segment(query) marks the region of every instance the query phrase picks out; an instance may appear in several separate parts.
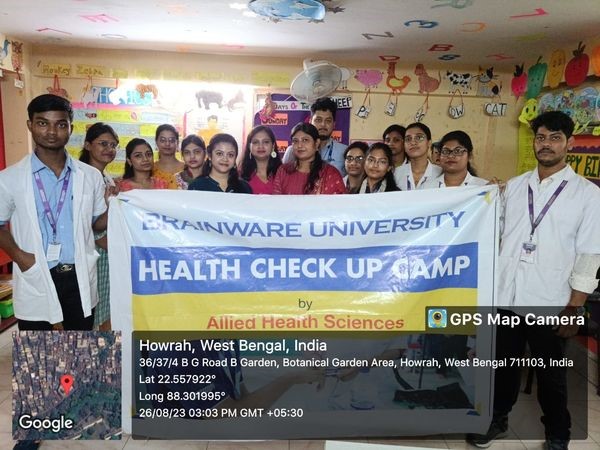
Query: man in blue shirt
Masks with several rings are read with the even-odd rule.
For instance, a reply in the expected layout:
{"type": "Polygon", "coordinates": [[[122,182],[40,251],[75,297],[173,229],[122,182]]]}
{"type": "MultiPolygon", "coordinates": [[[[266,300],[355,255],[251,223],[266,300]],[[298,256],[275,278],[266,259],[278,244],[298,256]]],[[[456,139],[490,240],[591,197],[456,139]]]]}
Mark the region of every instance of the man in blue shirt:
{"type": "Polygon", "coordinates": [[[71,158],[65,148],[72,131],[73,112],[70,103],[62,97],[46,94],[37,97],[28,105],[28,125],[35,147],[34,152],[0,173],[0,247],[13,259],[14,285],[13,293],[15,314],[20,330],[51,330],[60,322],[65,330],[91,330],[93,326],[93,309],[97,303],[96,270],[96,255],[91,224],[99,231],[106,227],[106,203],[104,197],[105,190],[101,175],[96,169],[71,158]]]}
{"type": "MultiPolygon", "coordinates": [[[[346,175],[344,160],[344,153],[347,146],[333,139],[331,136],[335,127],[335,120],[337,109],[337,105],[335,101],[329,98],[320,98],[311,105],[311,123],[318,129],[319,137],[321,143],[319,148],[321,157],[324,161],[336,167],[342,176],[346,175]]],[[[289,146],[284,154],[283,159],[284,164],[295,160],[291,146],[289,146]]]]}

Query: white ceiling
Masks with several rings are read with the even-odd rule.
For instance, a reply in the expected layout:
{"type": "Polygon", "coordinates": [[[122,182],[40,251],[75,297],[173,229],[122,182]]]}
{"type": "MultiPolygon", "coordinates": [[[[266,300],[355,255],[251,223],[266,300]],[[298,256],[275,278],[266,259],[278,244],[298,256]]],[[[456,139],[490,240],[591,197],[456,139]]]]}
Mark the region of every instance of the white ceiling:
{"type": "Polygon", "coordinates": [[[248,10],[234,9],[229,5],[245,6],[246,1],[206,0],[0,0],[0,32],[14,38],[33,43],[98,48],[135,49],[224,54],[324,58],[334,61],[381,62],[381,55],[397,56],[402,61],[432,64],[441,62],[468,65],[483,64],[509,68],[520,62],[534,63],[540,55],[549,55],[553,49],[600,37],[600,0],[353,0],[324,0],[329,10],[321,23],[298,21],[273,22],[261,17],[247,17],[248,10]],[[113,35],[122,35],[124,39],[115,39],[113,35]]]}

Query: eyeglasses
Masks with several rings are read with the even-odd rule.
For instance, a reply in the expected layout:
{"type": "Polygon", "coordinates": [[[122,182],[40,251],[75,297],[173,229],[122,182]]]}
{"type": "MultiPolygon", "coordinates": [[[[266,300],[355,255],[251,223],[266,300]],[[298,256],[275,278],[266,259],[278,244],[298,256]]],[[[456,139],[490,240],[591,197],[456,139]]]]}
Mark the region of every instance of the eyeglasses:
{"type": "Polygon", "coordinates": [[[452,149],[444,147],[440,150],[440,155],[444,157],[454,156],[458,157],[469,151],[466,148],[462,147],[457,147],[453,149],[452,149]]]}
{"type": "Polygon", "coordinates": [[[405,136],[404,141],[408,143],[415,142],[419,143],[425,141],[427,138],[427,136],[423,134],[418,134],[414,136],[408,135],[409,136],[405,136]]]}
{"type": "Polygon", "coordinates": [[[536,143],[543,143],[547,140],[548,140],[552,143],[557,143],[562,141],[563,137],[563,135],[559,133],[555,133],[557,134],[552,134],[548,136],[541,134],[537,134],[535,135],[535,139],[536,143]]]}
{"type": "Polygon", "coordinates": [[[234,152],[226,152],[228,153],[218,150],[220,151],[217,151],[213,152],[214,157],[221,159],[225,158],[228,159],[235,159],[236,155],[234,152]]]}
{"type": "Polygon", "coordinates": [[[103,148],[107,148],[110,147],[111,149],[115,149],[118,147],[118,143],[117,142],[103,141],[96,141],[95,143],[103,147],[103,148]]]}
{"type": "Polygon", "coordinates": [[[364,156],[353,156],[349,155],[345,157],[345,161],[349,163],[356,162],[356,163],[360,163],[364,160],[364,156]]]}
{"type": "Polygon", "coordinates": [[[377,159],[372,157],[368,157],[366,160],[366,163],[370,165],[382,166],[386,166],[389,165],[389,162],[387,158],[385,159],[377,159]]]}
{"type": "Polygon", "coordinates": [[[169,138],[161,137],[157,141],[163,144],[169,143],[167,144],[173,144],[177,142],[178,140],[177,138],[173,137],[169,138]]]}

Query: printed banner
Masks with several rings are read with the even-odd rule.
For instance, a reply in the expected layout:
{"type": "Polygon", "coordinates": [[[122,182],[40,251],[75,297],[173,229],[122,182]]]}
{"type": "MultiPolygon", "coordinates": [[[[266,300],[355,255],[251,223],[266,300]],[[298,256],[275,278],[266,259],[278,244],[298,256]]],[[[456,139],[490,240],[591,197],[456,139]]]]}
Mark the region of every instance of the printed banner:
{"type": "MultiPolygon", "coordinates": [[[[111,204],[111,223],[124,232],[112,233],[111,256],[116,258],[111,297],[117,309],[132,305],[135,330],[211,330],[213,322],[225,316],[246,319],[262,314],[295,317],[310,313],[318,322],[302,328],[309,330],[328,330],[323,320],[325,314],[347,311],[350,318],[372,317],[375,312],[386,319],[403,320],[402,330],[424,331],[424,306],[461,306],[488,305],[492,303],[493,284],[495,213],[494,191],[487,187],[468,190],[439,190],[365,197],[361,196],[286,197],[228,196],[202,192],[136,192],[122,196],[111,204]]],[[[366,326],[358,328],[364,331],[377,331],[366,326]]]]}
{"type": "MultiPolygon", "coordinates": [[[[484,186],[364,195],[320,196],[259,196],[190,191],[130,191],[111,201],[109,219],[109,247],[111,286],[111,317],[114,328],[124,331],[183,331],[252,332],[261,340],[267,332],[357,332],[357,338],[370,336],[367,332],[421,333],[428,330],[426,308],[490,306],[494,305],[494,270],[497,252],[497,187],[484,186]]],[[[486,426],[482,421],[489,412],[490,371],[463,376],[457,383],[475,409],[467,408],[459,417],[479,429],[486,426]]],[[[410,343],[410,337],[402,352],[417,360],[422,343],[410,343]]],[[[434,371],[424,377],[423,387],[440,388],[438,375],[434,371]]],[[[131,373],[129,344],[123,347],[124,374],[131,373]]],[[[492,351],[488,335],[476,351],[483,358],[492,351]]],[[[377,356],[388,344],[367,345],[370,358],[377,356]]],[[[130,376],[124,376],[124,399],[131,393],[130,376]]],[[[129,417],[130,404],[123,404],[123,417],[129,417]]],[[[432,426],[418,432],[435,432],[434,422],[432,426]]],[[[330,408],[319,400],[320,410],[330,408]]],[[[297,398],[297,392],[284,399],[297,398]]]]}

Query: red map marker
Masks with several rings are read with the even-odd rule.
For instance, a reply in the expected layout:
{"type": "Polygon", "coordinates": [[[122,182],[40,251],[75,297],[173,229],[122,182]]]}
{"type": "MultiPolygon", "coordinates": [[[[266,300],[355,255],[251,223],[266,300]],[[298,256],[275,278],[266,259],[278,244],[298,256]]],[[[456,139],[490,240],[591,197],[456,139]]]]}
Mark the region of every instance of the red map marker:
{"type": "Polygon", "coordinates": [[[61,376],[60,382],[66,395],[68,395],[70,390],[71,390],[73,383],[73,376],[68,374],[66,375],[61,376]]]}

